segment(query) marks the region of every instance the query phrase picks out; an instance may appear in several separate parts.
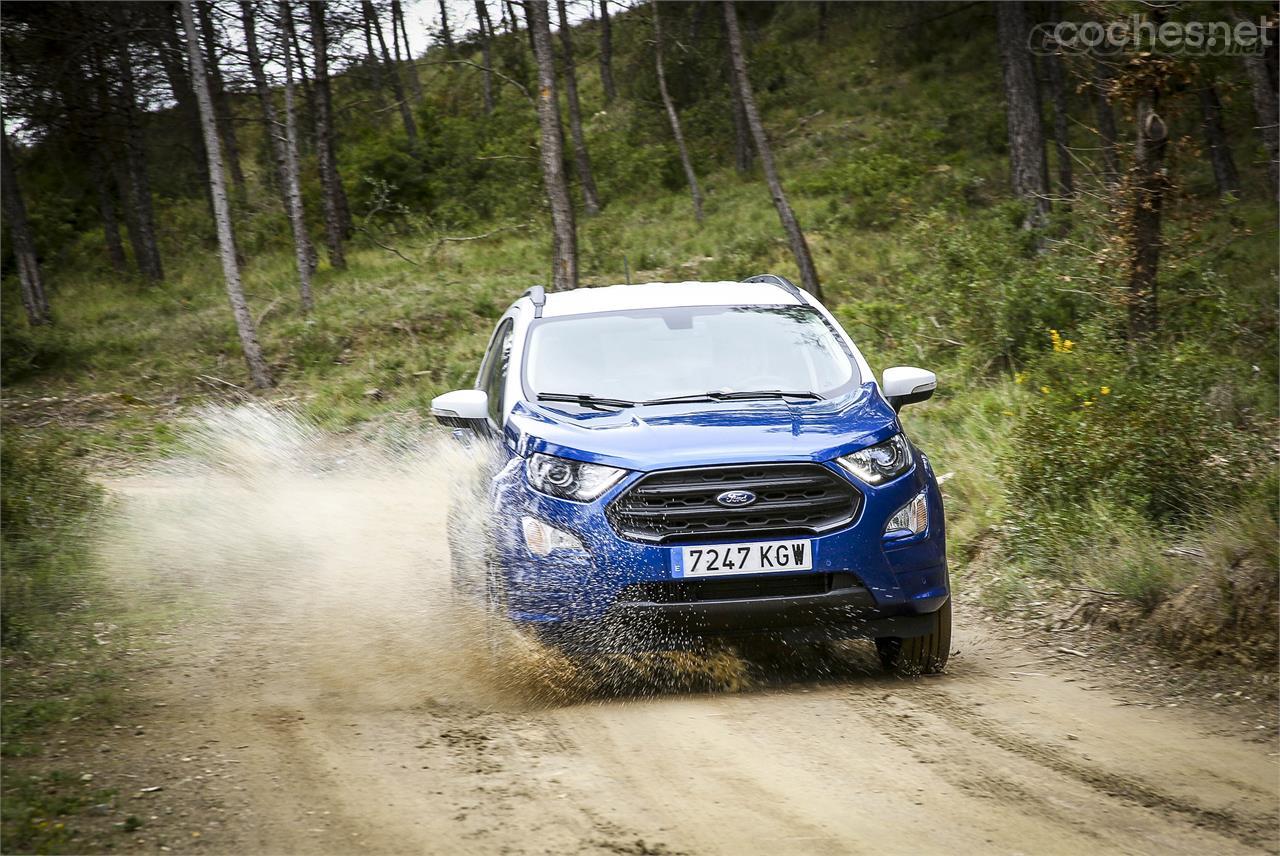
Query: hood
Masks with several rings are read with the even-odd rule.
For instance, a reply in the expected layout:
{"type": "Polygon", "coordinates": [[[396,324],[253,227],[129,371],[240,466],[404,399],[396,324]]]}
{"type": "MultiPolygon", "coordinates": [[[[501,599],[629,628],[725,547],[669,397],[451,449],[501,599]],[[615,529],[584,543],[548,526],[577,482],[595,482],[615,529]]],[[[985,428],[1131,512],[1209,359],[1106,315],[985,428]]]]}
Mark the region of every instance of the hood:
{"type": "Polygon", "coordinates": [[[507,422],[507,437],[522,457],[537,452],[643,471],[687,466],[754,461],[824,461],[888,438],[899,430],[896,415],[871,382],[843,396],[827,400],[813,401],[772,399],[647,406],[604,412],[570,404],[519,402],[507,422]]]}

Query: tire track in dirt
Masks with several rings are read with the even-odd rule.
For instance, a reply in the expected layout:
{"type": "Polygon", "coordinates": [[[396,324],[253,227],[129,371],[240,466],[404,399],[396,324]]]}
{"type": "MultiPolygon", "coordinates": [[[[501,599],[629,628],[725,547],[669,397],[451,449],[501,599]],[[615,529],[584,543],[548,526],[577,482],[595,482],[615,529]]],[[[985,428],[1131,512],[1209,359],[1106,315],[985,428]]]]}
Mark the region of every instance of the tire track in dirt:
{"type": "Polygon", "coordinates": [[[1255,817],[1222,809],[1207,808],[1179,798],[1150,785],[1117,773],[1104,770],[994,724],[990,719],[949,693],[934,695],[922,692],[894,698],[904,707],[926,712],[976,738],[1082,784],[1110,799],[1118,799],[1143,808],[1181,816],[1195,827],[1206,827],[1250,847],[1260,848],[1275,847],[1280,816],[1255,817]]]}

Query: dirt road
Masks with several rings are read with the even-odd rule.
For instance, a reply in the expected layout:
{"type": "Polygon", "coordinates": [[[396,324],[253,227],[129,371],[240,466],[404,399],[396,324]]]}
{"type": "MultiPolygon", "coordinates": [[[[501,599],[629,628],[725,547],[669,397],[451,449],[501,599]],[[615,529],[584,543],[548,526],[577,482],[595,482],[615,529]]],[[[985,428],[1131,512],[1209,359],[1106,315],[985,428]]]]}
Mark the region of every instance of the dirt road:
{"type": "Polygon", "coordinates": [[[551,707],[482,706],[429,700],[400,705],[352,691],[318,696],[299,684],[287,658],[243,651],[203,652],[164,675],[163,705],[134,748],[149,783],[167,790],[134,797],[135,813],[175,805],[187,817],[167,817],[165,846],[238,853],[580,853],[687,854],[1008,853],[1248,853],[1276,849],[1277,760],[1266,746],[1214,731],[1226,724],[1189,711],[1128,704],[1096,674],[962,630],[954,667],[946,677],[909,681],[859,673],[862,663],[852,657],[843,676],[817,681],[782,678],[759,690],[570,703],[551,707]]]}
{"type": "Polygon", "coordinates": [[[474,627],[438,605],[444,571],[423,583],[422,568],[448,569],[440,485],[399,463],[394,475],[374,467],[356,475],[246,477],[139,479],[112,484],[131,504],[132,536],[116,547],[117,565],[162,570],[167,608],[185,616],[169,634],[140,646],[139,662],[152,664],[134,690],[140,721],[113,733],[96,762],[97,782],[121,789],[114,811],[143,822],[128,847],[230,853],[622,854],[1085,853],[1215,854],[1277,852],[1280,770],[1275,743],[1243,740],[1238,718],[1160,700],[1158,686],[1133,685],[1133,673],[1068,653],[960,609],[951,669],[942,677],[905,680],[881,675],[863,647],[825,658],[781,657],[766,674],[731,657],[634,663],[633,692],[601,699],[553,655],[512,647],[509,666],[489,672],[474,627]],[[654,685],[686,689],[645,694],[654,685]]]}

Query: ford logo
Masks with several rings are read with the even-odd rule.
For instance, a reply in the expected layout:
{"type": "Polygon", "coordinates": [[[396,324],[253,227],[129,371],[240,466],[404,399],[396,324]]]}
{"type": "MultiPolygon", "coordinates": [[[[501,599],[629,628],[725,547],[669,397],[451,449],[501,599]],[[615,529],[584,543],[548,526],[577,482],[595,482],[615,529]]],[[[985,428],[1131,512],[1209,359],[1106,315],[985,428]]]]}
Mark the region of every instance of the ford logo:
{"type": "Polygon", "coordinates": [[[757,496],[753,492],[745,490],[730,490],[722,493],[715,497],[715,501],[722,506],[727,507],[741,507],[749,505],[753,503],[757,500],[757,496]]]}

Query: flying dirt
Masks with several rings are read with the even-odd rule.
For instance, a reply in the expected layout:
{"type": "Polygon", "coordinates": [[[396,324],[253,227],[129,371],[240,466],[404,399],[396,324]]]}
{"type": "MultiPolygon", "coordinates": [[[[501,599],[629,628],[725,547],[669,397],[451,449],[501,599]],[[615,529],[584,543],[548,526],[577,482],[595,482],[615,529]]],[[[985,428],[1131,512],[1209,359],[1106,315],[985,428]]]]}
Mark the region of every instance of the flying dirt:
{"type": "MultiPolygon", "coordinates": [[[[1273,746],[1243,740],[1204,712],[1127,702],[1134,691],[1109,678],[1103,665],[1036,650],[961,618],[947,675],[910,680],[883,675],[870,645],[741,653],[730,648],[637,655],[569,656],[527,640],[452,593],[446,532],[450,503],[471,503],[466,514],[489,514],[473,488],[487,464],[484,446],[394,426],[373,437],[337,437],[279,409],[244,407],[205,411],[183,456],[109,483],[115,502],[100,550],[115,584],[137,608],[172,615],[161,665],[141,689],[159,711],[132,748],[134,774],[158,789],[136,797],[165,805],[186,832],[165,839],[166,848],[235,853],[622,853],[626,854],[859,853],[1247,853],[1277,851],[1277,760],[1273,746]]],[[[157,848],[142,829],[138,849],[157,848]]]]}

